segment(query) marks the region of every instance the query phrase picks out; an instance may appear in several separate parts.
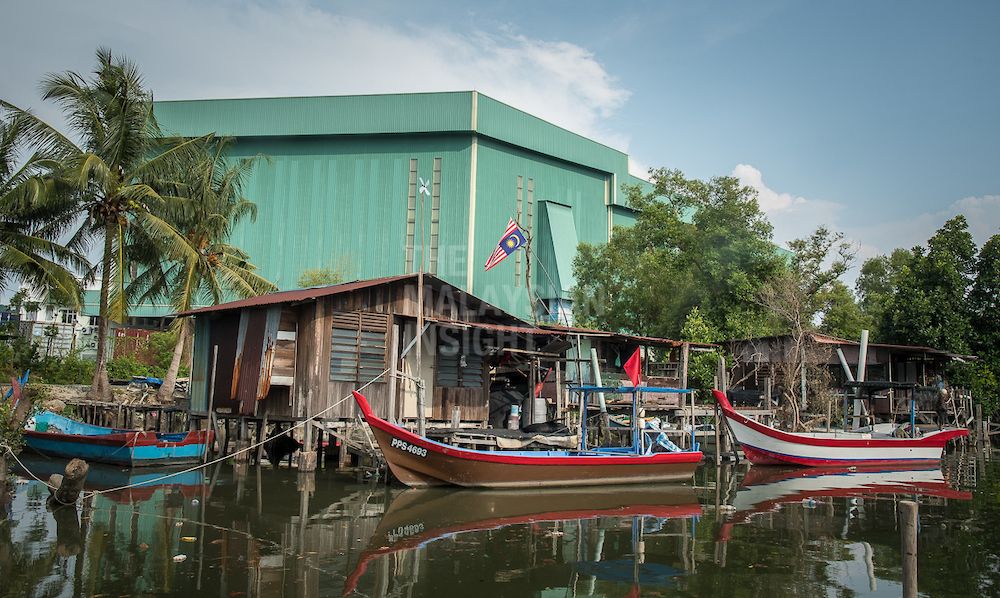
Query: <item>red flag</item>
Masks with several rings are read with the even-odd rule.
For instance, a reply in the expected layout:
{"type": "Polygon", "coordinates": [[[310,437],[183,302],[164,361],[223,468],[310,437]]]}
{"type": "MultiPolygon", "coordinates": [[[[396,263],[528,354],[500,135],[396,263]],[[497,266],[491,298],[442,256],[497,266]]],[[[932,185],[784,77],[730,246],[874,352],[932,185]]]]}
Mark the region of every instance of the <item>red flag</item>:
{"type": "Polygon", "coordinates": [[[636,387],[640,386],[641,380],[641,361],[640,348],[637,348],[631,357],[625,362],[624,367],[625,372],[631,381],[633,386],[636,387]]]}

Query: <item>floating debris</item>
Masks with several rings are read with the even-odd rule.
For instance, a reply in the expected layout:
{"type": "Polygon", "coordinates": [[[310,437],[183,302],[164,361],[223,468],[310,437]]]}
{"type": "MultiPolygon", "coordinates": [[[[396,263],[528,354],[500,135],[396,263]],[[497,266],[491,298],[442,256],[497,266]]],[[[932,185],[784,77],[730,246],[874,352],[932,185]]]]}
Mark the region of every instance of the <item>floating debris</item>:
{"type": "Polygon", "coordinates": [[[187,559],[187,555],[183,554],[178,554],[173,557],[173,561],[177,563],[179,563],[183,562],[187,559]]]}
{"type": "Polygon", "coordinates": [[[183,542],[187,542],[191,543],[195,542],[197,538],[193,536],[184,536],[179,539],[183,542]]]}

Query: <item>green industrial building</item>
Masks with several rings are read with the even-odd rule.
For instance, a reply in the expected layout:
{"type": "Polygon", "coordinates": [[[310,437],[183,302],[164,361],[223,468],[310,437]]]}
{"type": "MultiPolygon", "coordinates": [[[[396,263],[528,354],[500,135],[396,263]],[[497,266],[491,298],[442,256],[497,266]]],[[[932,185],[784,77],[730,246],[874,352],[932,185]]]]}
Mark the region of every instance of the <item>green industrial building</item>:
{"type": "Polygon", "coordinates": [[[623,184],[646,183],[628,172],[628,155],[545,121],[475,91],[459,92],[313,97],[171,101],[155,102],[155,113],[164,133],[195,137],[210,132],[233,138],[232,157],[266,156],[254,169],[245,194],[259,206],[256,222],[244,222],[230,241],[248,252],[263,274],[283,290],[295,288],[303,270],[326,267],[338,270],[346,281],[416,272],[423,252],[423,270],[523,318],[557,321],[566,312],[574,280],[571,265],[579,242],[604,243],[616,225],[629,225],[635,218],[621,189],[623,184]],[[512,216],[531,234],[531,289],[539,300],[533,315],[525,282],[528,257],[520,250],[489,272],[483,268],[512,216]]]}

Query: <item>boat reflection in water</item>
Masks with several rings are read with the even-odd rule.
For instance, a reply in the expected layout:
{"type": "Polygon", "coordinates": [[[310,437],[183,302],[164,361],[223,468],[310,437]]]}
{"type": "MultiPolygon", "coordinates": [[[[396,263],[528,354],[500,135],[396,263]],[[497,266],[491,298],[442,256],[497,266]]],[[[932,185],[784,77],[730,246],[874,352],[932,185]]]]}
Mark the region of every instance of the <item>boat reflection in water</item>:
{"type": "MultiPolygon", "coordinates": [[[[532,535],[551,538],[551,557],[556,556],[555,544],[563,536],[573,536],[574,542],[563,544],[561,561],[567,565],[565,583],[570,589],[580,582],[593,584],[597,580],[631,585],[630,595],[643,585],[668,586],[685,571],[665,563],[652,562],[644,555],[644,539],[653,536],[682,535],[666,529],[671,520],[682,526],[683,534],[693,533],[693,526],[702,509],[693,490],[683,486],[646,488],[617,486],[612,488],[593,487],[572,489],[500,490],[409,489],[394,497],[345,584],[343,595],[352,595],[370,566],[392,556],[393,560],[443,539],[461,542],[463,535],[528,525],[532,535]],[[613,543],[605,535],[610,529],[629,538],[630,542],[624,544],[617,535],[613,543]],[[595,522],[596,533],[590,533],[581,526],[595,522]]],[[[494,571],[495,580],[504,572],[494,571]]],[[[542,585],[553,589],[550,581],[542,585]]]]}
{"type": "Polygon", "coordinates": [[[959,500],[972,500],[972,493],[953,488],[940,468],[916,467],[908,469],[895,466],[888,468],[884,466],[853,467],[795,468],[751,467],[731,503],[730,510],[734,511],[720,530],[719,540],[728,541],[734,524],[749,523],[756,515],[778,511],[783,505],[800,504],[809,509],[825,499],[842,498],[875,499],[895,496],[903,499],[914,497],[934,497],[959,500]]]}
{"type": "MultiPolygon", "coordinates": [[[[118,466],[96,463],[90,464],[85,483],[84,492],[101,491],[99,496],[121,504],[136,504],[148,501],[161,494],[192,499],[200,496],[205,480],[204,470],[197,470],[164,477],[177,472],[183,468],[154,468],[131,469],[118,466]]],[[[51,474],[63,474],[67,460],[23,453],[19,459],[29,471],[40,479],[47,480],[51,474]]],[[[20,467],[15,467],[15,471],[21,471],[20,467]]]]}

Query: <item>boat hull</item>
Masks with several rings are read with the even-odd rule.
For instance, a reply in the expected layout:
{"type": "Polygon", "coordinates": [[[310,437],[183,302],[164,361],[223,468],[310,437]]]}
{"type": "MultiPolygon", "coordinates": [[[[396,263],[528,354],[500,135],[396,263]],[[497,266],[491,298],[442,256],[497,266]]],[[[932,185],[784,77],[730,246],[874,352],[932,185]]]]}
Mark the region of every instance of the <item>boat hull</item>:
{"type": "Polygon", "coordinates": [[[108,428],[84,423],[49,412],[44,412],[33,417],[25,431],[25,443],[28,448],[43,455],[67,458],[79,458],[90,461],[130,467],[195,463],[202,460],[213,438],[213,432],[204,430],[175,433],[108,428]]]}
{"type": "Polygon", "coordinates": [[[844,465],[933,465],[939,463],[944,448],[948,441],[969,435],[965,429],[943,430],[927,434],[919,438],[889,438],[857,433],[809,434],[784,432],[757,422],[735,411],[731,406],[723,393],[717,390],[713,392],[730,429],[749,460],[756,465],[775,465],[817,467],[824,467],[844,465]]]}
{"type": "Polygon", "coordinates": [[[690,480],[703,457],[701,452],[661,453],[646,455],[631,455],[542,451],[534,452],[474,451],[434,442],[374,416],[364,397],[355,393],[356,398],[392,473],[403,483],[412,487],[443,485],[489,488],[509,488],[638,484],[690,480]]]}

